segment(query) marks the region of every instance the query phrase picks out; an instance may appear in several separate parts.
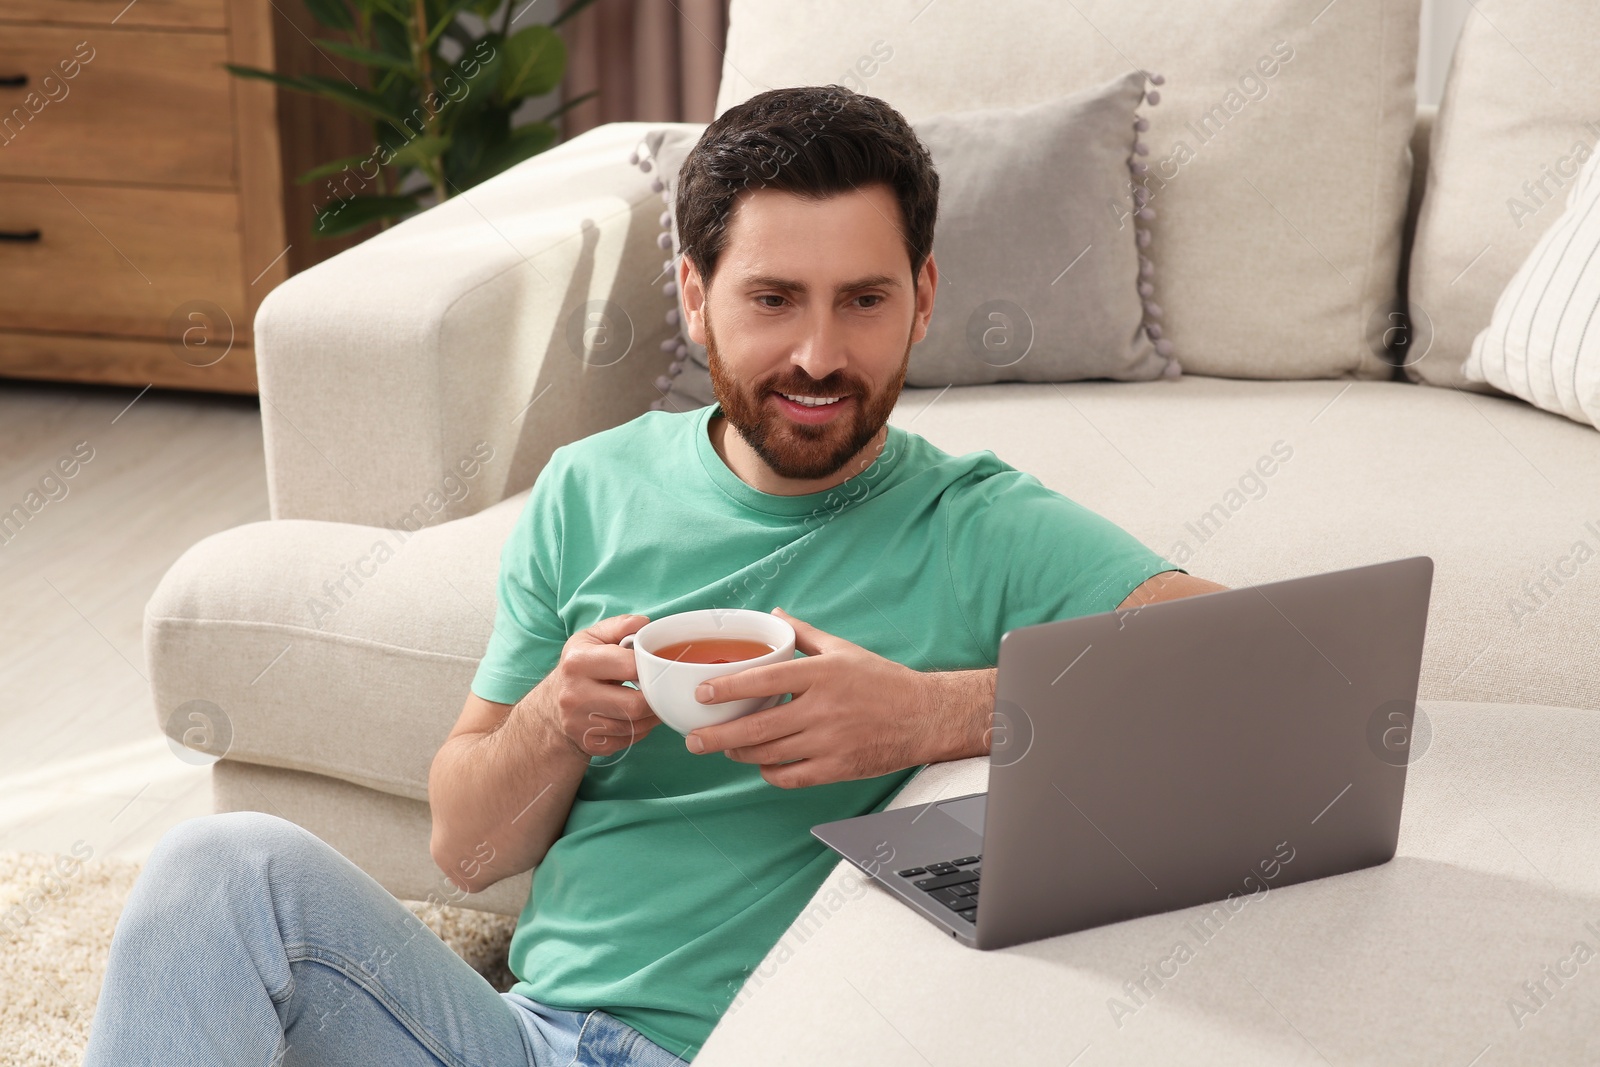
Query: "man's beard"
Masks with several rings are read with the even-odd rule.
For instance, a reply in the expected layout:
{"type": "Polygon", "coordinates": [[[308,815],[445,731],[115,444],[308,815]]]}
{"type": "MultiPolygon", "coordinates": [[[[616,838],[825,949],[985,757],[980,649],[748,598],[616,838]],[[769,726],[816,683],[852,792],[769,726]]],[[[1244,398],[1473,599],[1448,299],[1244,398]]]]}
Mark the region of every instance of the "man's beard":
{"type": "Polygon", "coordinates": [[[728,373],[718,353],[709,313],[705,321],[709,370],[715,396],[728,422],[777,476],[794,480],[809,481],[832,476],[869,444],[885,425],[901,393],[907,372],[912,344],[910,330],[903,359],[893,380],[876,395],[867,395],[866,385],[836,373],[818,382],[795,367],[792,375],[768,384],[743,383],[728,373]],[[773,389],[798,395],[833,395],[853,397],[852,409],[819,426],[795,422],[786,416],[768,398],[773,389]]]}

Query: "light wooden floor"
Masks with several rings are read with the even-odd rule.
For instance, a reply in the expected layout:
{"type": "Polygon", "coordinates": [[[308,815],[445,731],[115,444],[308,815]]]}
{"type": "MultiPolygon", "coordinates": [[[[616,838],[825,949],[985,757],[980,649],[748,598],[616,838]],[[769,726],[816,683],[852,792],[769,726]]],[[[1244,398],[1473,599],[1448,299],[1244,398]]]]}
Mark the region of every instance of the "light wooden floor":
{"type": "Polygon", "coordinates": [[[269,517],[259,407],[254,397],[0,380],[0,518],[35,492],[33,515],[19,531],[0,525],[0,750],[0,851],[29,850],[143,858],[165,830],[185,818],[210,812],[209,769],[178,759],[158,728],[146,680],[141,631],[143,607],[167,568],[191,545],[214,532],[269,517]],[[70,478],[61,478],[57,463],[76,449],[93,456],[70,478]]]}

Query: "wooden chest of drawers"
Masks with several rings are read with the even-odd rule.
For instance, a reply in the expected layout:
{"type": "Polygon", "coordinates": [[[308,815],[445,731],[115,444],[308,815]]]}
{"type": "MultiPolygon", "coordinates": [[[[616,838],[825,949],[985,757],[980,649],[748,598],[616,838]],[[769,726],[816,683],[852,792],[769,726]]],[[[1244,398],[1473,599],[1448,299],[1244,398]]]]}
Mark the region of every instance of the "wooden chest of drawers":
{"type": "Polygon", "coordinates": [[[317,162],[370,149],[371,133],[361,122],[325,104],[227,73],[224,61],[270,69],[360,77],[316,50],[310,39],[328,32],[312,23],[297,0],[0,0],[0,376],[175,387],[247,393],[257,390],[250,324],[264,294],[291,274],[364,237],[312,241],[308,231],[316,186],[297,186],[292,179],[317,162]]]}

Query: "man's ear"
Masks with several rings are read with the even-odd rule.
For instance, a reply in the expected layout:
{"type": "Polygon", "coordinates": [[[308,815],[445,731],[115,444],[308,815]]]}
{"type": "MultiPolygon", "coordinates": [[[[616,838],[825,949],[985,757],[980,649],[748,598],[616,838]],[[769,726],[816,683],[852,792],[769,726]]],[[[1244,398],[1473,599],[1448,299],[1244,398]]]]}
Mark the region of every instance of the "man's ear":
{"type": "Polygon", "coordinates": [[[691,340],[702,346],[706,345],[704,305],[706,297],[706,291],[697,267],[688,253],[684,253],[680,258],[678,269],[678,287],[681,294],[685,320],[686,333],[691,340]]]}
{"type": "Polygon", "coordinates": [[[925,338],[933,310],[937,286],[938,270],[931,249],[916,279],[916,308],[911,343],[918,343],[925,338]]]}

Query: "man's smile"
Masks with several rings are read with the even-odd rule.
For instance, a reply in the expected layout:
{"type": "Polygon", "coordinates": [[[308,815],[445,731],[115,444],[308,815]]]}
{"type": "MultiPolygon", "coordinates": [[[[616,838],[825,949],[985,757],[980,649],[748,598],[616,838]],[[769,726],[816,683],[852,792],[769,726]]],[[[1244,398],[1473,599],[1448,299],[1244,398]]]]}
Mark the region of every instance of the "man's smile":
{"type": "Polygon", "coordinates": [[[850,406],[852,398],[848,396],[843,396],[829,403],[818,403],[814,401],[810,404],[801,403],[789,398],[789,394],[774,392],[772,398],[782,411],[793,421],[809,425],[818,425],[830,422],[839,416],[842,411],[850,406]]]}

